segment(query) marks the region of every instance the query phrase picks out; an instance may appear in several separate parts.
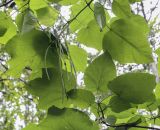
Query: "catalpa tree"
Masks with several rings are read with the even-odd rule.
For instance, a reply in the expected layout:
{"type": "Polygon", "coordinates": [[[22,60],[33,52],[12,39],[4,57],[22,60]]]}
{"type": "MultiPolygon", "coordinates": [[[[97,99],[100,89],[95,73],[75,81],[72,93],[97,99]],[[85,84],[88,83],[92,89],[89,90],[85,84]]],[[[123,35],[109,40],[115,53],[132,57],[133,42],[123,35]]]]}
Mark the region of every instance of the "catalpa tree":
{"type": "MultiPolygon", "coordinates": [[[[13,89],[16,84],[21,85],[21,89],[26,91],[32,95],[38,98],[37,103],[37,109],[42,109],[47,111],[45,117],[37,122],[28,123],[23,130],[98,130],[102,129],[113,130],[130,130],[151,129],[160,130],[158,127],[160,124],[160,89],[158,72],[160,72],[159,65],[156,69],[156,73],[151,73],[150,69],[151,65],[157,65],[155,55],[160,55],[159,49],[153,47],[153,42],[150,37],[158,31],[153,29],[157,17],[151,22],[151,16],[148,18],[144,9],[143,1],[139,0],[102,0],[100,1],[88,0],[3,0],[1,5],[0,18],[0,24],[1,68],[2,66],[0,81],[1,88],[13,86],[9,89],[13,89]],[[145,66],[145,70],[123,73],[122,75],[118,74],[117,66],[129,63],[145,66]],[[66,19],[62,14],[61,10],[65,5],[70,10],[65,12],[70,16],[66,19]],[[84,75],[84,83],[78,84],[80,73],[84,75]],[[87,48],[94,48],[96,56],[89,54],[87,48]],[[130,7],[137,4],[137,12],[130,7]],[[141,16],[138,10],[141,6],[141,16]]],[[[153,11],[157,8],[156,6],[151,10],[153,11]]]]}

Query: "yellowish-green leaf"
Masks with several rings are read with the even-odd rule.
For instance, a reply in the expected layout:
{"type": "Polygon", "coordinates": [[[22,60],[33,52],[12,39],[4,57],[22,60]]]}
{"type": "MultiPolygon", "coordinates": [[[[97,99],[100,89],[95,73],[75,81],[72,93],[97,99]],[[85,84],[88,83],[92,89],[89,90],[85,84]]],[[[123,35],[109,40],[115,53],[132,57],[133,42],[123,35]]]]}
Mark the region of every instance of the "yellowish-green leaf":
{"type": "Polygon", "coordinates": [[[54,8],[48,7],[43,7],[45,8],[41,8],[37,10],[36,11],[37,17],[40,23],[41,24],[47,26],[53,26],[53,25],[57,19],[58,15],[57,9],[56,11],[54,8]]]}
{"type": "Polygon", "coordinates": [[[41,71],[41,68],[50,67],[54,67],[58,66],[58,58],[57,54],[55,50],[50,48],[47,55],[47,59],[45,59],[46,49],[48,48],[49,44],[49,39],[45,33],[40,31],[35,30],[31,30],[33,31],[26,33],[23,35],[18,35],[12,38],[7,44],[5,48],[8,53],[10,54],[11,58],[12,59],[8,62],[10,67],[8,71],[7,70],[7,74],[15,77],[19,77],[25,67],[28,67],[32,69],[32,78],[35,78],[37,75],[41,77],[41,75],[39,75],[41,71]]]}
{"type": "Polygon", "coordinates": [[[104,35],[106,31],[105,30],[101,31],[100,30],[95,20],[93,20],[89,22],[88,25],[80,30],[77,35],[77,41],[78,41],[83,44],[89,47],[90,47],[94,48],[98,50],[102,50],[102,43],[104,35]]]}
{"type": "Polygon", "coordinates": [[[115,66],[113,62],[111,57],[110,56],[106,51],[105,53],[96,58],[87,68],[84,75],[84,79],[86,87],[86,89],[88,89],[92,91],[93,92],[100,92],[104,93],[108,91],[108,87],[107,86],[108,82],[112,80],[114,77],[115,79],[116,73],[115,66]]]}
{"type": "Polygon", "coordinates": [[[6,15],[4,12],[0,12],[0,34],[1,32],[0,36],[1,34],[0,39],[0,44],[6,44],[15,34],[16,36],[17,31],[16,27],[12,20],[11,20],[10,16],[6,15]]]}

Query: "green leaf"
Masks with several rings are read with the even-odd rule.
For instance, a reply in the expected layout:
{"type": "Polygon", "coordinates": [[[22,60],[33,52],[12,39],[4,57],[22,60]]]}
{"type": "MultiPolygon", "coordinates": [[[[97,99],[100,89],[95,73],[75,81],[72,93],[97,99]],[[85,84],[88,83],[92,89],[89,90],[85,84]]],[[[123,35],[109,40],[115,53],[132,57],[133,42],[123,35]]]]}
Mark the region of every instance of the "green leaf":
{"type": "Polygon", "coordinates": [[[158,56],[158,62],[157,67],[158,71],[158,75],[160,75],[160,48],[158,48],[155,52],[158,56]]]}
{"type": "Polygon", "coordinates": [[[75,4],[79,1],[81,0],[47,0],[47,1],[55,3],[58,3],[62,5],[70,5],[75,4]]]}
{"type": "Polygon", "coordinates": [[[112,125],[114,125],[116,122],[116,117],[111,115],[109,116],[107,116],[106,122],[112,125]]]}
{"type": "Polygon", "coordinates": [[[46,7],[42,8],[36,10],[37,17],[40,23],[41,24],[47,26],[52,26],[55,22],[57,19],[58,15],[57,11],[53,8],[49,7],[46,7]]]}
{"type": "Polygon", "coordinates": [[[112,58],[120,62],[121,63],[148,63],[153,62],[151,51],[151,49],[148,42],[148,34],[149,30],[148,26],[143,18],[140,16],[135,15],[135,16],[130,17],[129,19],[125,18],[124,19],[120,19],[112,23],[110,30],[110,31],[105,34],[103,41],[103,49],[108,51],[111,54],[112,58]]]}
{"type": "MultiPolygon", "coordinates": [[[[127,123],[131,125],[132,126],[137,126],[135,125],[139,126],[143,126],[148,127],[149,123],[148,125],[146,121],[148,120],[144,119],[146,118],[140,115],[137,115],[129,119],[127,123]]],[[[131,130],[140,130],[143,128],[137,128],[139,127],[136,128],[132,127],[128,129],[131,130]]]]}
{"type": "Polygon", "coordinates": [[[46,3],[45,0],[38,0],[38,3],[37,0],[30,0],[30,4],[29,2],[30,6],[30,8],[33,10],[37,10],[43,8],[48,7],[47,1],[46,3]]]}
{"type": "Polygon", "coordinates": [[[137,115],[133,117],[128,120],[128,123],[133,125],[137,125],[141,123],[143,118],[141,117],[143,116],[137,115]]]}
{"type": "Polygon", "coordinates": [[[23,12],[25,10],[28,8],[28,4],[30,0],[14,0],[14,1],[16,4],[19,10],[23,12]]]}
{"type": "Polygon", "coordinates": [[[15,34],[16,36],[17,31],[16,33],[17,30],[15,25],[10,17],[3,12],[0,12],[0,44],[6,44],[15,34]]]}
{"type": "Polygon", "coordinates": [[[78,33],[77,36],[77,41],[78,41],[85,45],[89,47],[92,47],[96,49],[101,50],[102,48],[102,43],[105,32],[104,30],[102,33],[97,25],[95,20],[91,20],[93,21],[90,21],[86,27],[81,29],[78,33]]]}
{"type": "Polygon", "coordinates": [[[1,37],[6,33],[7,29],[7,28],[0,25],[0,37],[1,37]]]}
{"type": "MultiPolygon", "coordinates": [[[[77,71],[84,71],[87,65],[87,52],[84,50],[74,45],[70,45],[68,46],[69,48],[69,52],[73,63],[76,70],[77,71]]],[[[69,67],[71,71],[70,62],[68,65],[68,69],[69,67]]]]}
{"type": "Polygon", "coordinates": [[[157,84],[156,86],[155,93],[156,99],[160,99],[160,84],[157,84]]]}
{"type": "Polygon", "coordinates": [[[160,126],[160,118],[156,117],[158,118],[153,119],[148,121],[149,124],[154,124],[152,125],[160,126]]]}
{"type": "Polygon", "coordinates": [[[99,129],[98,125],[92,122],[86,114],[78,110],[72,109],[60,109],[53,107],[49,109],[47,117],[39,124],[37,125],[32,125],[34,124],[29,125],[25,128],[22,130],[99,130],[99,129]]]}
{"type": "Polygon", "coordinates": [[[106,17],[104,8],[100,3],[96,2],[95,1],[94,8],[94,12],[95,18],[97,22],[100,27],[100,29],[103,29],[106,25],[106,17]]]}
{"type": "Polygon", "coordinates": [[[112,109],[108,107],[107,108],[104,112],[106,117],[107,116],[110,116],[111,115],[116,117],[117,119],[116,124],[122,123],[126,123],[127,122],[129,117],[131,117],[135,115],[137,111],[138,110],[134,108],[126,109],[125,111],[117,112],[119,113],[112,111],[112,109]]]}
{"type": "Polygon", "coordinates": [[[115,97],[112,97],[109,103],[110,108],[111,106],[112,111],[116,112],[117,113],[127,110],[132,107],[131,106],[131,105],[122,99],[117,96],[113,96],[115,97]]]}
{"type": "Polygon", "coordinates": [[[71,73],[63,71],[59,71],[59,69],[47,69],[48,74],[49,76],[49,80],[46,73],[46,69],[43,69],[43,73],[42,78],[38,78],[34,80],[33,80],[28,84],[31,86],[26,86],[27,90],[32,94],[39,97],[39,108],[46,109],[47,109],[53,105],[57,106],[58,107],[64,107],[65,104],[67,100],[66,94],[67,94],[66,92],[74,88],[76,84],[75,78],[74,77],[71,73]]]}
{"type": "Polygon", "coordinates": [[[112,80],[114,77],[115,79],[116,73],[115,66],[110,56],[106,51],[105,53],[96,58],[87,68],[84,75],[84,81],[87,89],[91,90],[93,92],[107,92],[108,90],[107,86],[108,82],[112,80]]]}
{"type": "Polygon", "coordinates": [[[129,0],[130,3],[141,2],[143,0],[129,0]]]}
{"type": "Polygon", "coordinates": [[[114,0],[112,4],[112,10],[115,15],[122,18],[124,17],[128,17],[132,15],[130,5],[128,0],[114,0]]]}
{"type": "Polygon", "coordinates": [[[154,98],[153,91],[155,87],[156,83],[155,80],[155,76],[150,74],[144,73],[128,73],[123,75],[122,75],[118,77],[109,83],[109,87],[113,92],[119,96],[119,98],[129,103],[131,103],[140,104],[150,100],[153,100],[154,98]]]}
{"type": "Polygon", "coordinates": [[[23,34],[30,31],[34,29],[37,23],[37,20],[33,14],[32,11],[31,11],[28,9],[18,15],[16,18],[16,23],[20,33],[23,34]]]}
{"type": "Polygon", "coordinates": [[[74,105],[76,108],[76,106],[82,108],[86,108],[90,106],[95,102],[95,98],[93,94],[89,91],[82,89],[73,89],[67,93],[68,97],[69,103],[74,105]]]}
{"type": "MultiPolygon", "coordinates": [[[[85,28],[86,26],[86,24],[87,26],[89,22],[94,19],[94,14],[91,9],[87,7],[83,12],[84,13],[80,13],[76,19],[72,21],[73,22],[69,24],[71,25],[69,26],[72,31],[75,32],[77,30],[82,29],[80,28],[85,28]]],[[[75,18],[75,17],[86,5],[85,1],[81,1],[71,7],[71,16],[70,20],[74,18],[75,18]]]]}
{"type": "Polygon", "coordinates": [[[15,77],[19,77],[25,67],[28,67],[32,69],[32,79],[38,76],[39,77],[41,77],[41,75],[37,75],[37,73],[41,72],[41,68],[50,67],[57,67],[58,65],[58,56],[55,49],[53,47],[51,51],[51,48],[50,48],[47,55],[47,59],[45,59],[45,57],[46,51],[49,45],[49,39],[46,34],[40,31],[35,30],[31,30],[33,31],[26,33],[23,35],[18,35],[12,38],[7,44],[5,48],[8,53],[10,54],[11,58],[12,59],[8,62],[10,66],[9,71],[8,69],[7,74],[12,76],[15,77]]]}
{"type": "MultiPolygon", "coordinates": [[[[149,127],[150,125],[145,122],[147,121],[142,122],[144,123],[140,123],[137,125],[144,127],[142,126],[146,127],[149,127]]],[[[142,128],[129,128],[129,130],[142,130],[142,128]]]]}

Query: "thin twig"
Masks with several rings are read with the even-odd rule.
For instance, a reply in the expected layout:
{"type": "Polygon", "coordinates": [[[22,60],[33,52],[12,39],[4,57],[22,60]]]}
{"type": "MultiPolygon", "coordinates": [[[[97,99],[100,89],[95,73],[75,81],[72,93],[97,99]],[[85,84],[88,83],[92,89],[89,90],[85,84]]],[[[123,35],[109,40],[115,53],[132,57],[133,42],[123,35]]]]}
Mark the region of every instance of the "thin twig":
{"type": "Polygon", "coordinates": [[[90,6],[90,4],[95,0],[90,0],[92,1],[88,2],[88,4],[79,11],[71,20],[67,21],[66,25],[65,23],[64,25],[62,29],[62,30],[58,36],[59,38],[64,31],[67,25],[71,24],[84,10],[89,6],[90,6]]]}
{"type": "Polygon", "coordinates": [[[91,8],[90,4],[88,4],[87,0],[85,0],[86,5],[88,5],[88,6],[93,13],[95,11],[91,8]]]}
{"type": "Polygon", "coordinates": [[[142,1],[140,4],[142,9],[142,13],[146,22],[148,22],[144,8],[144,5],[142,1]]]}
{"type": "Polygon", "coordinates": [[[149,129],[156,130],[160,130],[160,128],[150,127],[146,126],[142,126],[130,124],[114,125],[111,125],[102,120],[102,123],[109,127],[118,128],[119,127],[132,128],[138,128],[149,129]]]}
{"type": "Polygon", "coordinates": [[[153,11],[156,9],[158,4],[159,4],[159,0],[158,0],[153,8],[151,8],[150,18],[149,16],[148,20],[149,22],[152,16],[153,11]]]}
{"type": "Polygon", "coordinates": [[[120,127],[131,128],[138,128],[149,129],[156,130],[160,130],[160,128],[151,127],[145,126],[136,125],[132,124],[123,124],[117,125],[113,125],[106,123],[105,118],[105,116],[102,108],[100,103],[98,103],[98,107],[100,110],[102,116],[103,117],[99,119],[101,119],[101,123],[105,124],[106,126],[116,128],[120,127]]]}
{"type": "Polygon", "coordinates": [[[14,0],[11,0],[1,5],[0,4],[0,8],[6,6],[14,0]]]}

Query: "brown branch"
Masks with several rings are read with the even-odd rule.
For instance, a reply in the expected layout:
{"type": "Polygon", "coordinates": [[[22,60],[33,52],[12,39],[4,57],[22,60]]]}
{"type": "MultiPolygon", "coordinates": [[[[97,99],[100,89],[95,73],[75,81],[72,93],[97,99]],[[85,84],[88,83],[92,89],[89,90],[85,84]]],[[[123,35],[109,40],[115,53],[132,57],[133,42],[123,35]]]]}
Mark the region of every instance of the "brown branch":
{"type": "Polygon", "coordinates": [[[105,116],[102,108],[100,103],[97,103],[98,107],[100,110],[102,117],[99,119],[101,119],[101,123],[105,124],[106,126],[116,128],[120,127],[131,128],[138,128],[147,129],[160,130],[160,128],[151,127],[145,126],[136,125],[132,124],[127,124],[113,125],[109,124],[105,122],[105,116]]]}
{"type": "Polygon", "coordinates": [[[144,5],[142,1],[140,4],[142,9],[143,10],[141,10],[143,15],[146,22],[148,22],[144,8],[144,5]]]}
{"type": "Polygon", "coordinates": [[[90,4],[95,0],[91,0],[90,3],[89,1],[87,5],[86,3],[86,6],[79,11],[75,16],[75,17],[68,21],[67,23],[69,24],[73,22],[85,9],[90,6],[90,4]]]}
{"type": "Polygon", "coordinates": [[[118,128],[119,127],[132,128],[130,127],[134,128],[138,128],[149,129],[156,130],[160,130],[160,128],[150,127],[146,126],[142,126],[129,124],[115,125],[111,125],[107,123],[104,121],[102,121],[102,123],[109,127],[118,128]]]}
{"type": "Polygon", "coordinates": [[[159,0],[158,0],[154,7],[152,9],[151,7],[150,18],[149,16],[148,20],[149,22],[151,18],[154,11],[157,7],[158,3],[159,5],[159,0]]]}
{"type": "Polygon", "coordinates": [[[67,21],[66,25],[65,23],[64,25],[62,29],[62,30],[58,36],[59,38],[60,36],[64,31],[67,25],[71,24],[84,10],[88,7],[90,6],[90,4],[95,0],[89,0],[91,1],[87,3],[89,4],[85,4],[87,5],[81,9],[71,20],[67,21]]]}
{"type": "Polygon", "coordinates": [[[11,0],[1,5],[0,4],[0,8],[6,6],[14,0],[11,0]]]}
{"type": "Polygon", "coordinates": [[[90,10],[94,12],[95,11],[91,8],[90,3],[89,6],[87,1],[88,0],[85,0],[86,5],[88,5],[88,6],[90,9],[90,10]]]}

